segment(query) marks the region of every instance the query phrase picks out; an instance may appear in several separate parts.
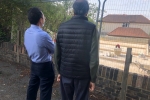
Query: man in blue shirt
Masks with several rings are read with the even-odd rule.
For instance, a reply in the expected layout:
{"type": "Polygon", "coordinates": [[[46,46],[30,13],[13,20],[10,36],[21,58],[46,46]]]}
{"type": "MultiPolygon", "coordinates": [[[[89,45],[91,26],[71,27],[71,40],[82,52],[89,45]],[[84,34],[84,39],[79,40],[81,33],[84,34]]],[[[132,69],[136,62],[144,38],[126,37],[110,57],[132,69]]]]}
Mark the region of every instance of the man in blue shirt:
{"type": "Polygon", "coordinates": [[[42,28],[44,25],[45,21],[45,17],[41,10],[37,8],[33,7],[35,8],[30,8],[29,12],[28,13],[28,19],[31,25],[25,32],[24,39],[24,44],[26,48],[29,58],[30,56],[31,62],[31,72],[29,84],[27,92],[27,100],[36,100],[37,96],[37,92],[40,85],[40,100],[51,100],[52,86],[54,82],[54,73],[52,59],[51,54],[55,53],[54,52],[54,44],[52,40],[52,39],[48,33],[42,30],[42,28]]]}

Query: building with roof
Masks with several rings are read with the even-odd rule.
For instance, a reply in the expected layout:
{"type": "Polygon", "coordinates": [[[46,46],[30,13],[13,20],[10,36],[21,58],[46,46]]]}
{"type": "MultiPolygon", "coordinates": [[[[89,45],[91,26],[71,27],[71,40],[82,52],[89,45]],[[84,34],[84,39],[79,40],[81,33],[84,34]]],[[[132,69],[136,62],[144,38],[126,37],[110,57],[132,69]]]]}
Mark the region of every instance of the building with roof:
{"type": "Polygon", "coordinates": [[[112,14],[108,15],[103,18],[103,22],[102,33],[105,34],[112,32],[114,30],[119,27],[127,27],[134,28],[138,28],[142,29],[145,33],[150,34],[150,20],[142,15],[119,15],[113,14],[111,15],[112,14]]]}
{"type": "Polygon", "coordinates": [[[149,42],[150,36],[145,32],[141,29],[139,28],[122,27],[121,27],[119,27],[117,28],[111,32],[106,35],[108,36],[103,37],[100,41],[100,49],[103,51],[108,51],[113,52],[116,45],[119,44],[122,50],[122,53],[126,53],[127,48],[132,48],[132,53],[136,55],[142,54],[147,55],[149,55],[149,42]]]}
{"type": "Polygon", "coordinates": [[[150,36],[141,29],[139,28],[132,28],[128,27],[128,28],[123,27],[119,27],[117,28],[111,32],[106,35],[111,36],[122,37],[126,37],[139,38],[150,39],[150,36]]]}

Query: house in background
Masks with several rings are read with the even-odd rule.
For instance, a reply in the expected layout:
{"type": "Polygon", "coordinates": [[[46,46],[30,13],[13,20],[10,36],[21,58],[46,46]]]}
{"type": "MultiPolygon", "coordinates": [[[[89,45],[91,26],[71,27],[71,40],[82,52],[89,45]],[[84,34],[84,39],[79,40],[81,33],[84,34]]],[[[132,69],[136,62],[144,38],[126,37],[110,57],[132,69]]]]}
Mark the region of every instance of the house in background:
{"type": "Polygon", "coordinates": [[[103,37],[100,41],[100,50],[106,52],[106,51],[111,52],[113,52],[116,45],[119,44],[122,50],[122,54],[125,54],[127,49],[128,48],[132,48],[132,54],[135,55],[143,54],[145,55],[149,55],[149,42],[150,36],[145,32],[141,29],[139,28],[133,28],[119,27],[117,28],[111,32],[106,35],[108,36],[103,37]]]}
{"type": "Polygon", "coordinates": [[[128,28],[123,27],[119,27],[117,28],[111,32],[106,35],[110,36],[123,37],[129,37],[136,38],[149,39],[149,35],[146,33],[140,28],[132,28],[128,27],[128,28]]]}
{"type": "Polygon", "coordinates": [[[145,33],[150,34],[150,20],[142,15],[119,15],[113,14],[111,15],[112,14],[105,16],[103,19],[103,21],[102,34],[106,34],[105,35],[111,32],[117,28],[120,27],[127,27],[134,28],[138,28],[142,29],[145,33]]]}

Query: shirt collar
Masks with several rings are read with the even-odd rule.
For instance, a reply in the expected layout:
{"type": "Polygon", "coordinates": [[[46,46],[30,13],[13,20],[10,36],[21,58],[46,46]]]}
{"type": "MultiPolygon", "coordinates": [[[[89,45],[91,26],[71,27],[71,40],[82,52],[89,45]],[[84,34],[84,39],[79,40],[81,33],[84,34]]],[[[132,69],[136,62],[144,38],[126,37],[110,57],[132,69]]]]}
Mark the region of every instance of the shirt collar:
{"type": "Polygon", "coordinates": [[[31,23],[31,28],[34,28],[41,29],[39,26],[32,24],[31,23]]]}
{"type": "Polygon", "coordinates": [[[76,15],[71,18],[73,19],[78,19],[87,20],[89,19],[85,16],[80,15],[76,15]]]}

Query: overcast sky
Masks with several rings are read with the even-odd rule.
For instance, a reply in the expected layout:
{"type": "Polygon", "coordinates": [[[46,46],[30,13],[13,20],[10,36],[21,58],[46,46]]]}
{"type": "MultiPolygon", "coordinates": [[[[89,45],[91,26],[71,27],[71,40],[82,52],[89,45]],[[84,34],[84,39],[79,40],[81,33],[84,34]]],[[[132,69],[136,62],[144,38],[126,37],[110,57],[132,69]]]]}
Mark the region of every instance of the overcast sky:
{"type": "MultiPolygon", "coordinates": [[[[105,7],[105,11],[106,11],[105,15],[110,14],[130,14],[143,15],[148,18],[150,19],[150,0],[107,0],[105,7]]],[[[91,3],[93,3],[97,4],[98,7],[98,0],[87,0],[91,3]]],[[[99,0],[102,2],[105,0],[99,0]]]]}

